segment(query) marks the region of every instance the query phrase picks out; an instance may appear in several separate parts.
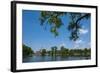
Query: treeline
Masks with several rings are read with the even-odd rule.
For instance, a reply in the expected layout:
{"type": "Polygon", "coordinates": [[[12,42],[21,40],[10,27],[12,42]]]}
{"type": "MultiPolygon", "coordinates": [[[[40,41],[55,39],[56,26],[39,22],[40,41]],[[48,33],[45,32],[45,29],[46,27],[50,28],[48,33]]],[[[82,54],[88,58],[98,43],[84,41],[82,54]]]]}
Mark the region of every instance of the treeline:
{"type": "Polygon", "coordinates": [[[90,56],[91,54],[91,49],[90,48],[78,49],[72,49],[64,48],[66,47],[62,46],[59,51],[56,46],[55,46],[50,48],[52,49],[48,51],[45,49],[41,49],[40,51],[42,56],[47,56],[45,55],[54,56],[90,56]]]}
{"type": "Polygon", "coordinates": [[[64,56],[62,57],[66,56],[64,57],[69,56],[82,56],[86,57],[91,56],[91,49],[90,48],[78,49],[72,49],[66,48],[63,46],[62,45],[58,51],[58,49],[55,45],[53,48],[52,46],[50,50],[45,49],[41,49],[35,52],[31,49],[33,48],[27,46],[23,44],[23,57],[30,56],[38,55],[41,56],[64,56]]]}
{"type": "Polygon", "coordinates": [[[32,47],[29,47],[24,44],[23,44],[22,48],[23,48],[22,52],[23,50],[23,57],[30,56],[31,56],[35,53],[34,52],[31,48],[32,47]]]}

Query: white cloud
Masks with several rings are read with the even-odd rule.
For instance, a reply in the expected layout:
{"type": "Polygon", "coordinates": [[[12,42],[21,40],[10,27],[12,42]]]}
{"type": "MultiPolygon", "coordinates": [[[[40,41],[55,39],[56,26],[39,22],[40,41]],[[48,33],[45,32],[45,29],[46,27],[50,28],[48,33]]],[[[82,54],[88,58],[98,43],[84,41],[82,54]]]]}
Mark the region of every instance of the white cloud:
{"type": "Polygon", "coordinates": [[[79,48],[80,45],[79,44],[75,44],[74,47],[75,48],[79,48]]]}
{"type": "Polygon", "coordinates": [[[86,29],[79,29],[80,34],[84,34],[88,33],[88,30],[86,29]]]}
{"type": "Polygon", "coordinates": [[[74,44],[79,44],[84,42],[82,40],[78,40],[74,42],[76,43],[74,44]]]}
{"type": "Polygon", "coordinates": [[[79,48],[83,46],[81,45],[85,42],[82,40],[78,40],[74,42],[74,48],[79,48]]]}
{"type": "Polygon", "coordinates": [[[87,47],[91,47],[91,42],[88,42],[87,45],[87,47]]]}
{"type": "Polygon", "coordinates": [[[66,46],[65,43],[61,43],[60,46],[61,47],[62,46],[66,46]]]}

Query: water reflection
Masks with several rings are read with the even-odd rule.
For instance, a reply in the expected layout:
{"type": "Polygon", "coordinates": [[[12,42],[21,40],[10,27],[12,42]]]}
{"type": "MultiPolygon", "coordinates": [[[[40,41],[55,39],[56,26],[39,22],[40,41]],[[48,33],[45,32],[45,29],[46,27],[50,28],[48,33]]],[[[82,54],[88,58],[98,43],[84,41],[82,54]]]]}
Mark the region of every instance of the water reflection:
{"type": "Polygon", "coordinates": [[[90,59],[90,57],[74,57],[62,56],[33,56],[31,57],[27,57],[23,58],[23,61],[24,63],[29,62],[40,62],[53,61],[61,61],[74,60],[83,60],[90,59]]]}

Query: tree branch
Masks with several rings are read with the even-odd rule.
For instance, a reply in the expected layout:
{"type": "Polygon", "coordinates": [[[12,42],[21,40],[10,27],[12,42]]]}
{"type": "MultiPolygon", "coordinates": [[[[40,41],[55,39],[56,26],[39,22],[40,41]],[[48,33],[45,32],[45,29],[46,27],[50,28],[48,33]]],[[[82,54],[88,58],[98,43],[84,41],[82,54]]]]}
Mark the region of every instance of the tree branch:
{"type": "Polygon", "coordinates": [[[81,20],[86,17],[90,15],[88,14],[86,14],[81,17],[77,19],[76,24],[81,20]]]}

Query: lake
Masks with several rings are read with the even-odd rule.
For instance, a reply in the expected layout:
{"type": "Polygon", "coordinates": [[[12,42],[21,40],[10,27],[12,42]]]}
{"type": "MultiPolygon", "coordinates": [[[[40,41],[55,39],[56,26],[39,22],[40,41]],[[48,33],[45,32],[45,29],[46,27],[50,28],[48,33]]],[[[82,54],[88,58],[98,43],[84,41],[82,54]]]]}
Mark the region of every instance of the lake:
{"type": "Polygon", "coordinates": [[[73,56],[68,57],[56,56],[55,57],[49,56],[33,56],[31,57],[24,57],[23,60],[24,63],[33,62],[41,62],[54,61],[63,61],[76,60],[84,60],[91,59],[90,55],[89,57],[71,57],[73,56]]]}

